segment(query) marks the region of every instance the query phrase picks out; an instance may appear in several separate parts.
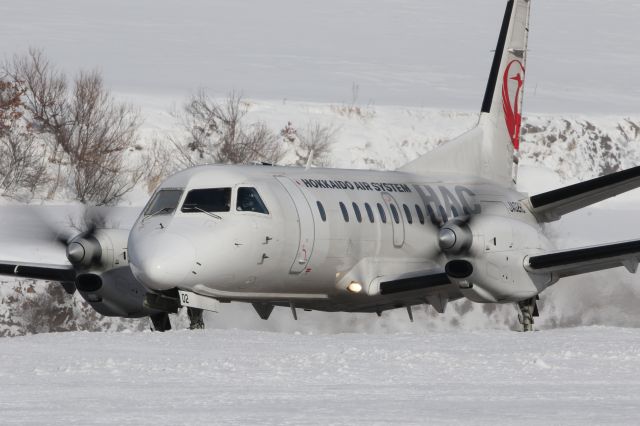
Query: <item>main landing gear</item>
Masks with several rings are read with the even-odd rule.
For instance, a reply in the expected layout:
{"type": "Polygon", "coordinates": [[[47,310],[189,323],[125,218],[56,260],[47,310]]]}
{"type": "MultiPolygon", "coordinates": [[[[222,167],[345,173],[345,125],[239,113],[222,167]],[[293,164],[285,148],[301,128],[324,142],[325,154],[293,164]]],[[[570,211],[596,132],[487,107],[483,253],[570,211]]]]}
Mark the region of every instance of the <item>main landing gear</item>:
{"type": "Polygon", "coordinates": [[[204,329],[205,327],[203,316],[203,310],[197,308],[187,307],[187,313],[190,321],[190,325],[189,329],[193,330],[196,329],[204,329]]]}
{"type": "Polygon", "coordinates": [[[518,316],[521,325],[524,332],[533,331],[534,317],[538,317],[539,315],[537,304],[538,296],[517,303],[518,308],[520,312],[518,316]]]}

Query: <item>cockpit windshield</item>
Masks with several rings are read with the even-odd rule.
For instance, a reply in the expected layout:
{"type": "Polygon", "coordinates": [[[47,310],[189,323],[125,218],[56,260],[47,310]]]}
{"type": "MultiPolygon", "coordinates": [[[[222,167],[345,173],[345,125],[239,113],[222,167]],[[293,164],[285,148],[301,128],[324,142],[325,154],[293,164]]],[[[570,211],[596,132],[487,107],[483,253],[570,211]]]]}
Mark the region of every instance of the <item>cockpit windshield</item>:
{"type": "Polygon", "coordinates": [[[252,187],[238,187],[236,211],[246,211],[265,214],[269,214],[268,210],[261,198],[256,189],[252,187]]]}
{"type": "Polygon", "coordinates": [[[180,211],[187,213],[198,212],[226,212],[230,211],[231,192],[231,188],[211,188],[209,189],[196,189],[189,191],[180,211]]]}
{"type": "Polygon", "coordinates": [[[144,212],[144,216],[167,214],[172,214],[177,207],[182,194],[184,190],[178,189],[160,189],[155,195],[148,205],[144,212]]]}

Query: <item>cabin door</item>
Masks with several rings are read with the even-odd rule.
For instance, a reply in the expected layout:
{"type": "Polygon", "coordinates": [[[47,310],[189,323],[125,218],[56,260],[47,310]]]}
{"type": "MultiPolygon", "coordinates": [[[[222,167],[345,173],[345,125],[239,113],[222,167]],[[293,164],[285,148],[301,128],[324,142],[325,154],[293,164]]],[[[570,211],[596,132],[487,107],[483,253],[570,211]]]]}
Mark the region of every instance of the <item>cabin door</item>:
{"type": "Polygon", "coordinates": [[[277,180],[282,184],[292,200],[297,212],[298,219],[299,241],[297,253],[290,270],[291,273],[300,273],[305,271],[310,260],[314,245],[315,233],[315,226],[312,211],[309,203],[302,191],[291,179],[281,176],[276,176],[277,180]]]}
{"type": "Polygon", "coordinates": [[[404,220],[399,206],[393,196],[386,192],[381,194],[390,217],[388,218],[392,225],[393,241],[394,246],[398,248],[403,246],[405,238],[404,220]]]}

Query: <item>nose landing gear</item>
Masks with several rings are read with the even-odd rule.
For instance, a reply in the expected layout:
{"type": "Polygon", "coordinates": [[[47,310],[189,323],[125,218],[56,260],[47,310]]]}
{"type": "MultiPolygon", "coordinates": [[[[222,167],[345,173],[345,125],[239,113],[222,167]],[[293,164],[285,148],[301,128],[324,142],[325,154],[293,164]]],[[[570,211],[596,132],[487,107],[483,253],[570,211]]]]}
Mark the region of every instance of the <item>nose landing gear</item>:
{"type": "MultiPolygon", "coordinates": [[[[170,318],[168,313],[159,313],[150,316],[152,323],[152,330],[155,331],[162,332],[171,330],[171,325],[170,318]]],[[[205,327],[203,316],[203,311],[202,309],[187,307],[187,313],[189,318],[190,324],[189,329],[193,330],[198,329],[204,329],[205,327]]]]}
{"type": "MultiPolygon", "coordinates": [[[[144,303],[145,307],[157,310],[164,311],[149,316],[153,325],[152,330],[162,332],[171,330],[171,325],[169,313],[177,313],[181,306],[179,293],[176,289],[163,292],[153,293],[148,293],[145,297],[144,303]]],[[[189,329],[193,330],[205,328],[203,317],[203,309],[187,306],[188,317],[190,322],[189,329]]],[[[197,297],[197,295],[191,293],[183,297],[183,301],[187,301],[193,297],[197,297]]]]}
{"type": "Polygon", "coordinates": [[[539,313],[537,305],[538,296],[517,303],[517,306],[520,312],[518,316],[521,325],[524,332],[533,331],[534,317],[538,317],[539,313]]]}

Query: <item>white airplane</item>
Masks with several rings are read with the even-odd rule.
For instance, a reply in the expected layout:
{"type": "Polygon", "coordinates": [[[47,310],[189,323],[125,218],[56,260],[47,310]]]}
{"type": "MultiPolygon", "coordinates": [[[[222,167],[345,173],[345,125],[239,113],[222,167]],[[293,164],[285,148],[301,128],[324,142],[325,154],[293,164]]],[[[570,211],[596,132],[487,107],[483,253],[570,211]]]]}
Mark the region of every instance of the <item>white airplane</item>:
{"type": "Polygon", "coordinates": [[[201,309],[218,310],[220,302],[250,302],[261,318],[267,320],[275,305],[290,307],[295,319],[298,309],[309,310],[378,313],[395,308],[406,308],[411,318],[411,306],[427,304],[443,313],[449,301],[465,298],[478,303],[509,303],[517,305],[524,331],[532,330],[538,295],[563,277],[623,266],[634,274],[640,261],[640,240],[567,250],[556,250],[544,235],[541,226],[571,212],[640,186],[640,167],[616,173],[530,197],[515,190],[530,13],[530,0],[509,0],[477,127],[393,172],[378,171],[239,165],[211,165],[192,168],[175,174],[161,184],[131,229],[93,229],[65,242],[68,263],[53,265],[0,261],[0,273],[63,282],[71,291],[75,289],[101,314],[128,317],[151,316],[156,330],[170,329],[169,314],[186,305],[196,327],[201,325],[201,309]]]}

